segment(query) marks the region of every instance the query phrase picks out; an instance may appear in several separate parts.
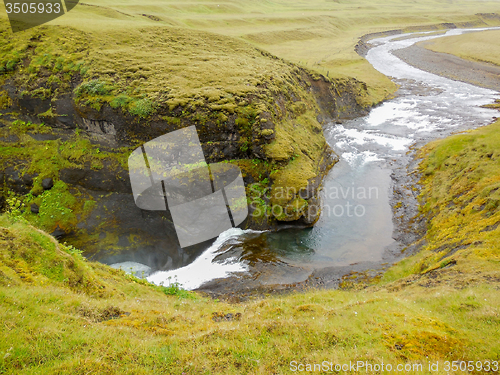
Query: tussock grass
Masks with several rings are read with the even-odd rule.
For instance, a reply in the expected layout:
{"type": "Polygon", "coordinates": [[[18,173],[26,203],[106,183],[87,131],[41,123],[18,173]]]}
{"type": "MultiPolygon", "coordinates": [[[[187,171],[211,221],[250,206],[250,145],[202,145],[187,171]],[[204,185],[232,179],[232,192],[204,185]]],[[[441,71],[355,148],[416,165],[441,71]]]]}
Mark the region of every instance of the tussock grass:
{"type": "MultiPolygon", "coordinates": [[[[140,66],[150,58],[149,53],[158,52],[157,45],[165,42],[157,33],[166,26],[180,28],[179,32],[187,37],[194,36],[187,29],[213,32],[220,36],[205,36],[216,40],[222,35],[243,39],[273,54],[331,77],[354,77],[368,84],[371,95],[367,103],[376,103],[390,95],[397,88],[390,80],[376,71],[362,58],[355,53],[354,47],[361,35],[393,29],[403,29],[417,25],[430,26],[445,22],[453,22],[464,25],[481,26],[498,24],[498,19],[488,16],[487,13],[498,13],[500,9],[495,1],[472,2],[467,1],[445,2],[434,0],[420,0],[410,3],[397,0],[379,1],[358,0],[353,2],[318,0],[304,1],[220,1],[216,2],[196,1],[186,4],[173,0],[150,0],[139,3],[128,0],[118,2],[109,0],[101,1],[90,0],[80,4],[65,16],[50,22],[49,25],[71,26],[85,32],[89,41],[93,42],[92,35],[107,34],[117,42],[117,49],[104,48],[103,53],[113,60],[113,52],[123,57],[123,45],[133,46],[134,42],[146,36],[145,48],[127,56],[131,65],[140,66]]],[[[175,54],[161,54],[163,67],[175,66],[178,59],[175,54]]],[[[212,48],[212,53],[217,53],[217,48],[212,48]]],[[[180,85],[191,84],[186,80],[180,85]]],[[[204,43],[199,45],[202,52],[204,43]]],[[[4,19],[6,13],[0,12],[4,19]]],[[[189,64],[184,66],[189,70],[189,64]]]]}
{"type": "Polygon", "coordinates": [[[425,157],[421,167],[423,184],[421,214],[426,215],[429,219],[425,240],[426,244],[420,253],[401,262],[384,276],[385,280],[394,280],[410,274],[431,274],[435,273],[443,275],[443,281],[464,287],[474,280],[481,280],[487,283],[490,279],[497,280],[500,263],[499,231],[500,217],[500,175],[498,146],[500,142],[500,120],[491,125],[475,130],[430,143],[420,153],[425,157]]]}
{"type": "Polygon", "coordinates": [[[172,296],[168,289],[155,286],[107,266],[85,260],[73,249],[57,243],[53,238],[21,221],[11,219],[4,215],[0,217],[0,311],[1,318],[0,369],[4,374],[34,374],[59,373],[84,374],[90,372],[148,374],[154,372],[174,374],[288,373],[291,360],[306,363],[320,363],[325,360],[337,363],[347,363],[351,360],[391,363],[421,362],[425,365],[428,361],[498,359],[500,336],[500,295],[498,291],[500,279],[492,279],[490,283],[473,283],[457,289],[455,284],[424,285],[436,279],[423,275],[411,283],[378,285],[358,291],[313,291],[234,304],[207,299],[192,292],[172,296]],[[215,318],[229,315],[229,320],[215,318]]]}
{"type": "MultiPolygon", "coordinates": [[[[288,373],[290,361],[347,363],[351,360],[389,363],[458,360],[500,360],[500,285],[498,239],[500,173],[498,167],[499,122],[492,126],[433,143],[425,149],[423,212],[431,218],[424,251],[393,266],[379,283],[360,290],[314,291],[234,304],[212,300],[173,287],[159,288],[107,266],[83,260],[78,250],[60,243],[22,220],[21,206],[14,204],[16,215],[0,216],[0,373],[13,374],[161,373],[176,374],[237,374],[288,373]],[[229,314],[241,319],[212,319],[229,314]]],[[[225,36],[239,37],[284,58],[333,77],[352,75],[369,84],[371,96],[366,103],[380,101],[394,90],[394,86],[352,51],[360,34],[419,24],[477,20],[469,14],[498,11],[497,3],[417,1],[413,3],[391,2],[269,1],[195,2],[185,4],[174,1],[111,1],[84,3],[49,25],[12,36],[2,20],[1,39],[3,73],[10,74],[34,48],[38,56],[26,68],[25,82],[41,76],[60,87],[79,75],[85,79],[78,98],[98,108],[104,102],[145,117],[154,109],[153,103],[160,100],[175,106],[203,100],[217,108],[238,113],[238,126],[246,127],[252,116],[235,98],[254,92],[263,79],[276,78],[276,87],[287,85],[289,65],[281,60],[271,60],[248,45],[225,36]],[[45,42],[29,39],[40,34],[45,42]],[[83,54],[91,43],[96,49],[83,54]]],[[[35,130],[31,124],[18,124],[7,130],[20,138],[25,150],[1,144],[4,161],[20,157],[30,150],[35,157],[26,168],[42,169],[36,164],[48,151],[53,168],[45,168],[47,176],[65,166],[76,166],[84,160],[100,168],[101,152],[82,138],[53,142],[49,145],[31,140],[26,133],[35,130]]],[[[301,147],[321,150],[313,139],[301,139],[296,150],[290,149],[293,139],[287,138],[287,131],[295,127],[292,119],[288,119],[280,130],[279,143],[270,144],[267,151],[278,160],[280,155],[296,169],[307,172],[310,161],[305,155],[294,156],[301,147]]],[[[41,213],[45,203],[59,219],[57,203],[71,198],[60,183],[40,203],[41,213]]],[[[294,108],[303,125],[316,127],[311,108],[294,108]]],[[[246,159],[234,162],[251,165],[256,174],[270,171],[266,161],[246,159]]],[[[286,174],[286,168],[273,170],[276,177],[290,184],[303,177],[286,174]]],[[[40,90],[39,98],[46,98],[54,93],[40,90]]],[[[0,106],[9,105],[0,92],[0,106]]]]}

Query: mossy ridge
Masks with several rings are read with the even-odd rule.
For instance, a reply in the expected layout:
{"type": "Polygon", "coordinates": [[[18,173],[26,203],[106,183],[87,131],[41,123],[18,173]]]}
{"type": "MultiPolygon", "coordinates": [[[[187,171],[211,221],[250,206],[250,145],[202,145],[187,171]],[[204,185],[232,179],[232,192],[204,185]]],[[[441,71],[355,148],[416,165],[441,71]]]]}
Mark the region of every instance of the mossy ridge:
{"type": "Polygon", "coordinates": [[[80,76],[85,74],[88,68],[86,59],[89,46],[92,41],[90,35],[70,27],[60,27],[56,33],[54,28],[44,26],[13,34],[8,31],[8,23],[2,20],[0,24],[0,31],[4,37],[0,45],[0,53],[2,57],[0,64],[0,72],[3,76],[3,81],[11,82],[16,87],[18,98],[24,96],[42,99],[55,99],[60,95],[72,89],[72,82],[80,76]]]}
{"type": "MultiPolygon", "coordinates": [[[[436,1],[420,1],[413,4],[402,4],[398,1],[370,4],[363,0],[354,4],[316,0],[305,5],[293,4],[293,11],[288,4],[257,2],[250,5],[240,1],[229,6],[222,4],[215,11],[204,2],[197,2],[185,7],[167,1],[164,7],[158,7],[155,2],[144,2],[139,12],[135,3],[126,0],[118,5],[106,2],[96,5],[85,4],[51,23],[62,26],[75,26],[90,36],[95,33],[112,33],[118,30],[123,31],[123,42],[128,45],[133,39],[132,30],[147,30],[154,24],[157,29],[169,24],[243,38],[274,54],[331,77],[354,77],[369,84],[367,103],[374,104],[383,100],[398,88],[388,78],[375,71],[371,65],[353,52],[358,36],[376,31],[399,29],[403,31],[413,31],[442,28],[454,22],[458,27],[489,26],[498,24],[497,3],[490,1],[472,5],[464,1],[451,5],[436,1]],[[227,10],[220,12],[221,7],[227,10]]],[[[9,24],[4,21],[6,34],[9,24]]],[[[15,65],[16,56],[9,60],[15,65]]]]}
{"type": "Polygon", "coordinates": [[[155,1],[142,1],[140,9],[131,0],[125,0],[118,4],[104,0],[92,6],[83,6],[52,22],[63,25],[76,25],[83,30],[110,29],[126,29],[153,26],[173,25],[242,38],[273,54],[315,70],[326,76],[335,77],[355,77],[369,85],[370,102],[374,104],[385,99],[397,89],[396,85],[372,67],[369,63],[354,52],[354,47],[359,36],[379,31],[399,29],[407,31],[430,30],[455,24],[459,27],[488,26],[498,25],[498,4],[493,1],[484,1],[477,3],[459,0],[453,4],[435,0],[419,0],[413,3],[396,0],[375,2],[363,0],[352,2],[313,0],[306,2],[270,2],[262,0],[250,2],[238,0],[228,3],[212,4],[205,1],[193,1],[188,4],[181,4],[173,0],[166,0],[160,8],[155,1]]]}
{"type": "Polygon", "coordinates": [[[8,284],[14,286],[26,283],[33,286],[51,285],[70,289],[76,293],[82,293],[92,298],[103,299],[113,296],[122,297],[125,291],[132,291],[137,287],[133,284],[147,286],[144,291],[156,291],[165,292],[164,288],[150,284],[143,280],[127,274],[123,271],[114,269],[97,262],[91,262],[84,258],[81,251],[70,245],[61,243],[45,232],[31,225],[23,218],[14,214],[0,214],[0,243],[1,241],[0,285],[4,286],[8,284]],[[117,282],[121,286],[117,289],[117,282]]]}
{"type": "Polygon", "coordinates": [[[322,363],[326,358],[335,363],[348,363],[353,358],[371,363],[411,364],[422,363],[424,371],[428,363],[439,361],[498,360],[500,331],[498,281],[475,286],[470,285],[458,290],[441,286],[423,287],[415,284],[396,291],[393,284],[354,291],[310,291],[233,304],[205,298],[196,293],[183,291],[174,287],[159,287],[104,265],[84,260],[76,249],[59,244],[53,238],[18,220],[14,220],[3,215],[0,219],[0,295],[3,302],[0,306],[2,341],[0,345],[0,368],[4,373],[103,372],[114,374],[126,372],[145,374],[157,371],[172,373],[257,373],[290,371],[290,362],[299,360],[304,363],[322,363]],[[220,321],[219,316],[239,317],[220,321]]]}
{"type": "Polygon", "coordinates": [[[7,216],[3,215],[0,218],[0,238],[2,250],[1,277],[0,284],[4,285],[8,283],[15,285],[26,283],[40,285],[47,283],[68,287],[76,292],[80,292],[101,297],[109,295],[106,289],[106,284],[101,282],[96,274],[81,255],[73,248],[61,244],[45,233],[31,226],[20,222],[16,223],[9,220],[7,216]]]}
{"type": "Polygon", "coordinates": [[[289,78],[290,64],[270,56],[243,42],[215,34],[190,30],[161,27],[126,31],[118,31],[104,35],[94,35],[94,45],[89,51],[90,67],[84,81],[75,91],[77,102],[99,110],[105,102],[116,108],[120,107],[144,119],[157,112],[165,116],[178,107],[183,108],[178,112],[191,111],[200,106],[212,110],[223,110],[227,113],[233,114],[245,101],[250,94],[265,94],[259,88],[265,81],[268,90],[275,89],[279,91],[279,85],[289,78]],[[133,103],[137,104],[137,113],[133,112],[133,103]],[[139,113],[141,108],[145,109],[145,113],[139,113]]]}
{"type": "Polygon", "coordinates": [[[424,238],[426,244],[420,253],[402,261],[383,277],[388,280],[412,274],[420,274],[433,273],[442,274],[445,279],[456,277],[460,273],[477,269],[477,279],[497,277],[500,263],[499,233],[500,213],[500,175],[498,146],[500,142],[500,120],[488,126],[444,139],[432,142],[423,148],[420,154],[424,159],[420,166],[423,187],[420,198],[422,204],[420,213],[428,218],[428,228],[424,238]]]}
{"type": "MultiPolygon", "coordinates": [[[[275,161],[281,173],[277,174],[278,169],[259,172],[259,177],[278,181],[276,188],[298,191],[306,186],[309,180],[319,175],[317,160],[322,160],[327,148],[317,116],[321,112],[311,91],[311,82],[321,80],[332,87],[330,91],[339,98],[344,94],[341,90],[349,86],[349,80],[333,81],[320,75],[312,77],[305,70],[237,40],[207,33],[167,28],[120,31],[105,34],[92,33],[92,46],[86,45],[77,48],[85,57],[85,63],[76,76],[49,76],[42,74],[41,82],[59,79],[59,87],[53,90],[39,86],[40,99],[56,100],[57,96],[74,87],[73,92],[75,103],[81,115],[101,118],[106,107],[133,115],[133,122],[142,123],[139,130],[125,129],[121,139],[129,144],[136,145],[146,141],[161,129],[173,129],[196,124],[209,161],[252,158],[275,161]],[[162,58],[170,63],[169,69],[163,69],[162,58]],[[61,79],[71,78],[71,85],[63,85],[61,79]],[[227,152],[228,140],[235,146],[227,152]],[[196,51],[196,64],[192,57],[196,51]],[[145,50],[144,45],[152,47],[145,50]]],[[[28,88],[31,83],[29,73],[33,64],[44,63],[47,53],[40,57],[36,53],[52,49],[51,44],[58,40],[52,28],[45,27],[42,34],[29,39],[44,46],[31,46],[32,54],[25,58],[27,67],[19,66],[11,77],[28,88]]],[[[272,203],[288,210],[286,206],[297,199],[293,196],[288,199],[272,203]]],[[[55,114],[51,107],[43,116],[46,122],[65,113],[55,114]]],[[[355,102],[366,93],[362,90],[352,93],[355,102]]],[[[338,105],[336,113],[344,111],[346,107],[338,105]]],[[[244,170],[245,177],[253,174],[251,170],[244,170]]],[[[57,72],[56,66],[51,59],[48,63],[57,72]]],[[[296,211],[294,203],[289,207],[296,211]]],[[[277,217],[270,216],[271,223],[277,217]]]]}

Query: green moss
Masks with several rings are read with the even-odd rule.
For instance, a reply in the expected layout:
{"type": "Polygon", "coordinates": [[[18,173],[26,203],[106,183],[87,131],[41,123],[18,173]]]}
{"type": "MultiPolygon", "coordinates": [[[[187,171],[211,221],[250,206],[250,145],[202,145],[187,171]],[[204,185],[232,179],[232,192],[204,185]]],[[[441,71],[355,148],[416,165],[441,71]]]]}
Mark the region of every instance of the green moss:
{"type": "Polygon", "coordinates": [[[227,115],[223,113],[219,113],[218,116],[218,118],[219,122],[224,123],[228,121],[228,117],[227,115]]]}
{"type": "Polygon", "coordinates": [[[176,117],[164,116],[162,116],[162,119],[166,121],[167,121],[167,123],[178,126],[181,124],[181,119],[176,117]]]}
{"type": "Polygon", "coordinates": [[[293,221],[297,220],[301,217],[308,206],[308,202],[299,196],[295,196],[292,201],[285,205],[279,205],[281,206],[273,205],[271,211],[274,216],[277,220],[284,221],[293,221]]]}
{"type": "Polygon", "coordinates": [[[133,99],[134,98],[132,98],[125,94],[120,94],[115,96],[114,96],[112,100],[109,103],[112,108],[118,108],[123,107],[121,108],[126,108],[133,99]]]}
{"type": "Polygon", "coordinates": [[[240,150],[242,153],[246,153],[251,145],[251,141],[246,137],[241,137],[239,142],[239,146],[240,150]]]}
{"type": "Polygon", "coordinates": [[[145,118],[152,114],[155,110],[155,104],[150,99],[146,98],[134,101],[129,105],[129,112],[140,117],[145,118]]]}
{"type": "Polygon", "coordinates": [[[11,133],[19,136],[26,133],[31,132],[39,134],[47,134],[51,132],[51,128],[43,124],[34,124],[29,121],[25,122],[21,120],[15,120],[7,127],[11,133]]]}
{"type": "Polygon", "coordinates": [[[0,142],[0,163],[16,166],[21,175],[25,174],[36,175],[30,194],[17,197],[25,208],[24,217],[37,226],[51,232],[59,225],[62,229],[72,230],[76,228],[77,220],[83,220],[95,206],[95,201],[88,201],[84,202],[86,197],[80,196],[77,190],[71,190],[63,181],[58,181],[60,170],[67,168],[85,168],[89,166],[94,169],[101,169],[105,160],[112,173],[120,168],[126,168],[129,151],[127,148],[114,150],[114,152],[102,151],[87,138],[77,133],[70,139],[66,141],[57,140],[37,141],[25,133],[30,132],[43,133],[51,130],[44,125],[16,120],[9,126],[0,130],[2,136],[16,135],[21,139],[16,143],[0,142]],[[44,191],[41,185],[42,179],[52,177],[56,183],[52,189],[44,191]],[[35,203],[40,207],[39,215],[31,213],[30,207],[31,203],[35,203]]]}
{"type": "Polygon", "coordinates": [[[243,128],[247,128],[249,126],[249,122],[248,119],[244,118],[238,118],[235,120],[235,124],[240,127],[243,128]]]}
{"type": "Polygon", "coordinates": [[[82,292],[96,296],[107,296],[108,292],[104,289],[106,284],[97,279],[96,274],[88,265],[84,258],[71,247],[60,244],[46,234],[24,223],[12,220],[4,215],[0,217],[0,240],[2,251],[2,263],[0,267],[9,278],[11,283],[16,284],[24,281],[41,285],[48,283],[68,287],[77,292],[82,292]],[[15,268],[16,272],[12,272],[15,268]]]}
{"type": "Polygon", "coordinates": [[[270,136],[274,134],[274,130],[272,129],[265,129],[261,131],[261,134],[264,136],[270,136]]]}
{"type": "MultiPolygon", "coordinates": [[[[84,49],[88,42],[89,37],[82,37],[84,33],[63,26],[58,33],[49,32],[45,26],[34,30],[30,30],[24,33],[15,34],[5,40],[0,46],[0,54],[4,59],[0,64],[0,71],[7,73],[13,78],[13,82],[18,88],[19,92],[41,99],[48,99],[58,95],[62,91],[70,89],[69,83],[76,74],[81,74],[84,63],[84,49]]],[[[2,31],[6,26],[3,21],[0,25],[2,31]]]]}
{"type": "Polygon", "coordinates": [[[86,95],[90,96],[103,95],[108,95],[112,93],[114,88],[107,82],[99,79],[95,79],[90,81],[82,83],[74,90],[75,97],[78,98],[84,97],[86,95]]]}
{"type": "Polygon", "coordinates": [[[3,110],[8,108],[12,106],[12,101],[9,96],[7,92],[3,90],[1,90],[0,93],[0,110],[3,110]]]}
{"type": "Polygon", "coordinates": [[[295,114],[299,116],[303,114],[307,111],[307,107],[306,103],[300,101],[292,104],[292,110],[295,114]]]}
{"type": "Polygon", "coordinates": [[[45,118],[53,118],[59,116],[55,113],[54,112],[52,107],[48,109],[48,110],[44,112],[39,114],[38,117],[45,118]]]}
{"type": "MultiPolygon", "coordinates": [[[[30,194],[19,198],[25,212],[19,212],[18,216],[26,219],[38,227],[51,232],[58,227],[64,230],[72,230],[76,225],[78,221],[74,211],[78,203],[75,197],[69,190],[68,186],[63,181],[57,181],[51,189],[43,192],[38,196],[30,194]],[[39,210],[39,214],[33,214],[29,208],[32,203],[38,204],[39,210]]],[[[39,178],[35,182],[36,188],[40,183],[39,178]]],[[[33,190],[40,191],[41,189],[35,189],[33,190]]]]}
{"type": "Polygon", "coordinates": [[[452,268],[461,270],[475,268],[486,272],[495,268],[495,262],[500,262],[500,234],[498,226],[500,222],[500,155],[498,151],[500,143],[500,120],[493,124],[480,129],[430,143],[421,152],[420,156],[424,158],[420,166],[423,176],[422,181],[423,187],[420,198],[422,204],[420,213],[428,218],[428,226],[425,238],[426,244],[420,253],[402,261],[384,276],[384,281],[392,281],[413,274],[425,274],[434,270],[452,268]]]}
{"type": "Polygon", "coordinates": [[[52,90],[50,88],[40,87],[30,91],[30,96],[33,96],[31,97],[42,99],[42,100],[51,98],[52,94],[52,90]]]}
{"type": "Polygon", "coordinates": [[[95,207],[97,203],[96,201],[92,200],[89,200],[85,201],[82,212],[85,216],[91,213],[91,212],[95,207]]]}

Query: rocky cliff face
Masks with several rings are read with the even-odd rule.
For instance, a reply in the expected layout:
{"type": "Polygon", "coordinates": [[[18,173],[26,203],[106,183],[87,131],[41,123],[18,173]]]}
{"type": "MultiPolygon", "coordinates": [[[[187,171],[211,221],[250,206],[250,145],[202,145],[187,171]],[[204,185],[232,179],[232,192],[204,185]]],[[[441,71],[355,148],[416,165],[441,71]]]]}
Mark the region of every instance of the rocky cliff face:
{"type": "MultiPolygon", "coordinates": [[[[243,172],[250,212],[244,228],[266,229],[289,225],[311,226],[319,218],[321,207],[318,191],[323,177],[337,160],[324,138],[321,126],[328,121],[354,117],[364,111],[359,100],[366,92],[366,86],[354,80],[330,80],[322,76],[317,76],[259,50],[228,38],[217,37],[218,47],[230,45],[224,57],[236,55],[235,62],[226,63],[230,70],[236,64],[247,64],[248,72],[235,70],[228,80],[239,74],[242,78],[236,89],[229,84],[210,91],[205,90],[210,80],[187,92],[173,96],[176,86],[163,76],[163,68],[151,62],[139,79],[126,78],[129,67],[125,62],[126,52],[118,57],[113,70],[105,69],[89,43],[83,42],[90,37],[70,29],[63,37],[47,27],[38,32],[31,31],[17,34],[7,41],[8,53],[0,68],[2,128],[0,134],[4,207],[8,196],[17,198],[25,217],[50,232],[55,231],[94,257],[110,263],[133,259],[162,269],[183,264],[203,249],[203,244],[185,250],[179,247],[168,212],[146,212],[135,206],[128,177],[126,161],[132,150],[146,142],[177,129],[195,125],[208,163],[227,161],[239,166],[243,172]],[[55,182],[53,189],[44,189],[41,182],[48,177],[55,182]],[[143,86],[151,88],[151,81],[159,84],[158,89],[141,92],[143,86]],[[27,208],[34,204],[39,212],[27,208]],[[253,73],[264,65],[258,76],[253,73]],[[246,73],[254,78],[246,82],[246,73]]],[[[185,50],[211,39],[200,33],[185,38],[175,30],[165,29],[163,37],[168,48],[180,43],[185,50]]],[[[205,75],[192,71],[189,79],[207,79],[205,75]]],[[[205,51],[197,49],[197,59],[205,62],[205,51]]],[[[106,47],[107,40],[93,39],[94,44],[106,47]]],[[[7,205],[12,209],[12,198],[7,205]]]]}

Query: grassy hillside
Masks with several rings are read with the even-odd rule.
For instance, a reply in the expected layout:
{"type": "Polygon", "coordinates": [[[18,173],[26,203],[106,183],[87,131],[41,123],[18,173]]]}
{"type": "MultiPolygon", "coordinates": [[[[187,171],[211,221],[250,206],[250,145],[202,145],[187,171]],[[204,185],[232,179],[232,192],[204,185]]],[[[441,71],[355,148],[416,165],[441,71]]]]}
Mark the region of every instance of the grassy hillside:
{"type": "Polygon", "coordinates": [[[148,374],[152,373],[187,374],[237,374],[290,373],[290,363],[320,363],[325,360],[342,364],[354,360],[391,364],[422,363],[425,370],[430,361],[461,360],[500,360],[500,307],[498,255],[489,259],[490,267],[483,272],[459,258],[455,266],[417,274],[389,283],[382,283],[362,290],[314,291],[235,304],[210,300],[192,293],[179,291],[175,286],[157,287],[100,264],[85,261],[75,249],[59,244],[45,234],[21,221],[10,219],[5,215],[0,217],[0,314],[1,318],[0,372],[4,374],[119,374],[148,374]]]}
{"type": "Polygon", "coordinates": [[[489,31],[469,33],[457,36],[451,36],[430,41],[425,44],[425,48],[438,52],[453,54],[464,59],[475,61],[484,62],[500,66],[500,30],[492,30],[494,31],[489,31]]]}
{"type": "Polygon", "coordinates": [[[423,364],[423,373],[445,373],[445,361],[475,361],[475,373],[484,373],[476,361],[500,361],[500,205],[500,170],[499,166],[500,120],[490,126],[431,143],[422,150],[422,214],[428,218],[428,231],[422,241],[422,251],[396,264],[380,279],[365,285],[352,283],[349,277],[344,280],[341,291],[313,291],[231,304],[180,290],[174,285],[157,287],[106,266],[84,260],[77,249],[58,243],[51,237],[24,222],[14,204],[9,215],[0,216],[0,331],[3,339],[0,343],[0,372],[7,374],[72,374],[103,373],[148,374],[154,372],[174,374],[240,374],[289,373],[298,364],[331,362],[335,365],[359,360],[374,364],[423,364]],[[440,363],[438,372],[428,372],[428,363],[440,363]]]}
{"type": "Polygon", "coordinates": [[[497,24],[500,20],[497,16],[488,14],[500,12],[498,2],[492,1],[472,2],[463,0],[448,2],[433,0],[420,0],[409,3],[398,0],[376,1],[359,0],[355,2],[320,0],[290,2],[285,0],[260,0],[249,2],[239,0],[182,2],[174,0],[150,0],[139,3],[128,0],[118,2],[113,0],[97,1],[91,0],[80,4],[65,16],[52,21],[50,25],[66,25],[91,33],[121,31],[125,41],[132,40],[134,30],[140,30],[144,28],[168,26],[202,30],[243,39],[280,57],[334,77],[352,76],[368,84],[371,96],[367,99],[367,103],[378,102],[395,90],[395,85],[354,52],[354,47],[361,35],[388,30],[418,26],[429,27],[436,24],[452,22],[467,26],[497,24]]]}
{"type": "Polygon", "coordinates": [[[387,281],[416,272],[426,273],[444,269],[450,282],[454,283],[454,279],[466,286],[468,281],[476,277],[486,283],[490,281],[497,281],[500,264],[499,227],[500,219],[500,169],[499,164],[500,120],[493,124],[479,129],[430,143],[421,150],[421,156],[425,158],[420,167],[423,174],[423,182],[421,214],[428,217],[429,221],[423,249],[420,253],[403,261],[384,276],[387,281]]]}
{"type": "MultiPolygon", "coordinates": [[[[5,112],[13,105],[6,92],[0,92],[0,108],[3,112],[0,149],[3,162],[31,157],[21,171],[41,174],[33,183],[34,194],[26,192],[21,201],[11,195],[7,203],[10,214],[0,215],[0,373],[5,374],[237,374],[290,373],[290,362],[307,363],[366,361],[373,364],[422,363],[426,374],[428,362],[440,361],[440,373],[445,373],[443,360],[500,361],[500,195],[499,140],[500,122],[478,130],[431,143],[422,152],[422,214],[428,217],[428,231],[422,242],[422,251],[392,267],[380,280],[372,280],[370,285],[354,284],[346,277],[340,291],[312,291],[233,304],[212,300],[172,285],[157,287],[103,265],[85,260],[76,248],[60,243],[25,220],[52,231],[55,225],[70,226],[83,219],[94,203],[83,205],[61,180],[41,195],[41,177],[56,177],[61,168],[123,169],[129,148],[114,150],[93,144],[87,136],[77,131],[56,140],[35,140],[28,133],[54,136],[52,128],[14,119],[19,113],[5,112]],[[35,222],[27,204],[36,201],[41,211],[35,222]]],[[[250,158],[233,161],[251,172],[264,190],[270,173],[276,182],[288,186],[308,179],[321,149],[319,127],[316,102],[308,89],[305,70],[220,34],[242,39],[304,67],[338,78],[353,75],[369,84],[369,96],[356,95],[363,105],[379,101],[394,90],[394,85],[375,71],[352,50],[360,35],[394,28],[443,22],[496,22],[494,17],[471,16],[479,12],[498,12],[498,2],[395,1],[380,3],[315,0],[306,2],[268,1],[183,2],[165,1],[130,2],[106,1],[79,4],[72,12],[42,28],[11,35],[3,19],[0,38],[2,78],[15,78],[17,86],[41,100],[56,97],[67,90],[75,93],[79,110],[98,111],[106,106],[134,120],[166,115],[162,120],[178,127],[181,121],[203,120],[209,112],[223,115],[249,132],[274,118],[263,114],[271,106],[280,125],[278,141],[266,145],[266,152],[281,163],[266,163],[264,159],[250,158]],[[174,111],[176,107],[189,109],[175,117],[157,110],[174,111]]],[[[47,110],[47,122],[58,114],[47,110]]],[[[228,121],[217,117],[209,121],[228,121]]]]}

